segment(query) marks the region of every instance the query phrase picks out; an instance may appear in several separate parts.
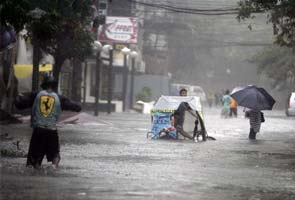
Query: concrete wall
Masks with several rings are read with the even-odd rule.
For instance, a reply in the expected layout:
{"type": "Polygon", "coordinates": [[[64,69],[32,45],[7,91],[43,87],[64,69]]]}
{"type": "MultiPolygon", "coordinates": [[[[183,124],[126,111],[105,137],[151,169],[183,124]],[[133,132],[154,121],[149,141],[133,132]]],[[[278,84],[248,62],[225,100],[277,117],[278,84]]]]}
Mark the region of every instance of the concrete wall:
{"type": "MultiPolygon", "coordinates": [[[[169,95],[169,76],[154,75],[140,74],[139,75],[135,75],[134,80],[134,90],[133,101],[135,105],[136,99],[136,95],[141,92],[143,87],[150,87],[152,94],[152,100],[156,101],[161,95],[169,95]]],[[[90,92],[91,88],[91,77],[95,72],[94,67],[95,69],[95,61],[88,59],[87,62],[87,74],[82,76],[87,78],[82,81],[86,83],[86,103],[94,103],[94,96],[91,96],[90,92]]],[[[118,94],[122,92],[122,76],[121,72],[114,73],[114,79],[115,79],[113,87],[113,93],[114,97],[118,94]]],[[[127,108],[129,108],[130,100],[130,74],[128,78],[126,101],[127,108]]],[[[116,112],[120,112],[122,109],[122,102],[114,98],[113,103],[116,104],[116,109],[115,107],[116,112]]],[[[100,99],[100,100],[101,104],[107,102],[100,99]]],[[[85,64],[83,67],[83,73],[84,71],[85,64]]],[[[82,93],[83,95],[83,88],[82,93]]]]}
{"type": "MultiPolygon", "coordinates": [[[[169,78],[168,76],[154,75],[148,75],[144,74],[142,75],[136,75],[134,81],[134,95],[133,99],[134,103],[136,101],[135,98],[138,93],[140,93],[143,87],[148,87],[151,89],[152,95],[152,100],[156,100],[162,95],[168,95],[169,93],[169,78]]],[[[130,92],[130,78],[129,76],[128,85],[128,89],[127,91],[128,95],[126,96],[129,96],[130,92]]],[[[128,98],[127,105],[129,105],[129,100],[128,98]]]]}

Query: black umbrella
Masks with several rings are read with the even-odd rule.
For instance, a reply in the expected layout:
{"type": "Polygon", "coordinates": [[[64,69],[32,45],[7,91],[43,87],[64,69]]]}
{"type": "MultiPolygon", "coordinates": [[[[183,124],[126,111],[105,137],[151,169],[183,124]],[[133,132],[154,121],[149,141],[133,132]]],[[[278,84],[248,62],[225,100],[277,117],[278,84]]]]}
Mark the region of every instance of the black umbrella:
{"type": "Polygon", "coordinates": [[[271,95],[263,88],[261,88],[254,86],[248,86],[238,91],[231,94],[231,97],[236,100],[239,105],[242,106],[253,109],[258,110],[271,110],[275,102],[275,101],[271,95]]]}

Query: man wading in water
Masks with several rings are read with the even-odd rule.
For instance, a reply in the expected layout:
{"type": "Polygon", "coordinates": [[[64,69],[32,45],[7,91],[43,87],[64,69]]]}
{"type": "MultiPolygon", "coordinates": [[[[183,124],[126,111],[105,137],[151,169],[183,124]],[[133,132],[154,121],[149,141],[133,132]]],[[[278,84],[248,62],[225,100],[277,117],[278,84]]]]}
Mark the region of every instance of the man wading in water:
{"type": "Polygon", "coordinates": [[[38,93],[34,100],[32,108],[32,123],[33,131],[30,143],[28,155],[27,160],[27,166],[32,166],[38,170],[41,166],[43,158],[46,155],[48,162],[52,162],[52,166],[54,169],[58,167],[60,160],[60,147],[57,129],[57,122],[62,110],[62,107],[70,110],[79,112],[82,108],[76,103],[74,103],[67,99],[63,97],[60,99],[59,95],[55,91],[57,86],[57,82],[51,77],[46,77],[41,86],[43,90],[38,93]]]}

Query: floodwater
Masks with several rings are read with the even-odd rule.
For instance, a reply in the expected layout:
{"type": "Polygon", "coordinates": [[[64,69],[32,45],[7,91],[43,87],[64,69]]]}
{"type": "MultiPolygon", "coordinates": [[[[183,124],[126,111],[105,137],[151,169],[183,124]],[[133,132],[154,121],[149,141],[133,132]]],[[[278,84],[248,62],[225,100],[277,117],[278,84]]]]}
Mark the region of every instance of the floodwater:
{"type": "MultiPolygon", "coordinates": [[[[294,118],[287,118],[282,111],[265,112],[266,122],[262,125],[261,132],[257,136],[257,141],[251,141],[247,140],[249,125],[248,119],[244,119],[241,111],[239,118],[224,119],[219,116],[221,110],[206,108],[205,113],[205,122],[209,135],[216,137],[216,141],[199,142],[195,143],[188,140],[171,141],[167,140],[146,140],[146,133],[150,128],[150,116],[133,113],[116,113],[109,115],[104,114],[99,116],[100,124],[82,124],[62,125],[59,130],[61,145],[61,165],[59,169],[51,170],[45,161],[42,170],[29,169],[25,167],[26,158],[17,158],[1,157],[1,190],[0,199],[61,199],[65,200],[82,199],[190,199],[249,200],[273,200],[278,199],[291,200],[295,199],[295,131],[294,118]]],[[[31,131],[27,124],[4,126],[0,128],[21,141],[22,148],[27,149],[30,137],[31,131]]]]}

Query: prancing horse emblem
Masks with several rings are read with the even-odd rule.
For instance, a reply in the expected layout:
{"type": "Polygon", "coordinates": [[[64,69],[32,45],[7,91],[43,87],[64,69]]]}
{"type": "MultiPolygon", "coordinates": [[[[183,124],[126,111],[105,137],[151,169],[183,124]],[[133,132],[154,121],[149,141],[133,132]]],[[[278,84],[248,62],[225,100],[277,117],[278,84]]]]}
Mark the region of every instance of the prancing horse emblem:
{"type": "Polygon", "coordinates": [[[54,97],[50,96],[41,96],[40,99],[40,111],[44,117],[48,117],[52,112],[54,105],[55,101],[54,97]]]}

